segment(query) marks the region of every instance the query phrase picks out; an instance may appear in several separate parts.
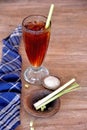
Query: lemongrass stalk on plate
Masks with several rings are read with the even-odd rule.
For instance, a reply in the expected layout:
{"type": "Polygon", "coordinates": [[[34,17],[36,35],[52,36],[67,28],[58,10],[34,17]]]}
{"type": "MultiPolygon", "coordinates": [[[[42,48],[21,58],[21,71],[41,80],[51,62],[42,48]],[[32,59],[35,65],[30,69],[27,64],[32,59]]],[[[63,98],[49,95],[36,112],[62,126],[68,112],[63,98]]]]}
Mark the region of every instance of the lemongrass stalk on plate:
{"type": "Polygon", "coordinates": [[[75,79],[74,78],[72,79],[59,88],[47,96],[37,102],[33,104],[35,108],[36,108],[51,98],[57,94],[70,85],[74,82],[75,82],[75,79]]]}
{"type": "Polygon", "coordinates": [[[36,106],[36,110],[40,109],[41,107],[41,110],[45,111],[43,109],[47,108],[46,107],[46,105],[55,100],[61,96],[65,94],[70,92],[79,88],[79,83],[78,85],[75,81],[75,83],[73,83],[70,87],[63,90],[59,93],[54,96],[42,104],[37,107],[36,106]]]}

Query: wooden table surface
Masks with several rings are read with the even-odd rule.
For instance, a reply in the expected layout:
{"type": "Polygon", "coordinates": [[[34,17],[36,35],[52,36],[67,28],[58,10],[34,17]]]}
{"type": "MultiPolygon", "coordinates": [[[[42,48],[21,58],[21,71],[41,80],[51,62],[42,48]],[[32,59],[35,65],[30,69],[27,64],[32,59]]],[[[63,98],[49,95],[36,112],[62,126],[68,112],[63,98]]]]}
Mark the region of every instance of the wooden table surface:
{"type": "MultiPolygon", "coordinates": [[[[60,98],[61,102],[60,110],[54,116],[47,118],[38,118],[31,115],[26,112],[23,105],[23,100],[28,92],[32,89],[36,89],[41,86],[35,87],[37,86],[28,85],[30,86],[27,90],[24,85],[28,83],[24,81],[23,74],[25,69],[29,66],[29,62],[28,61],[25,53],[23,41],[21,43],[20,47],[20,51],[22,58],[23,62],[22,67],[22,72],[21,76],[22,80],[22,84],[21,105],[21,109],[20,113],[21,117],[21,125],[15,130],[29,130],[29,122],[30,120],[34,120],[35,130],[87,130],[87,0],[43,0],[45,1],[37,0],[12,0],[14,1],[8,0],[0,0],[0,50],[3,50],[2,49],[2,39],[9,35],[10,32],[19,24],[20,24],[25,16],[33,14],[40,14],[45,15],[47,16],[49,8],[51,3],[55,3],[55,7],[52,18],[52,23],[51,36],[49,48],[46,56],[44,61],[44,65],[49,69],[50,73],[57,76],[61,79],[62,83],[63,84],[68,81],[72,78],[76,78],[76,79],[79,84],[81,88],[79,90],[65,95],[60,98]]],[[[1,51],[0,52],[0,59],[1,57],[1,51]]]]}

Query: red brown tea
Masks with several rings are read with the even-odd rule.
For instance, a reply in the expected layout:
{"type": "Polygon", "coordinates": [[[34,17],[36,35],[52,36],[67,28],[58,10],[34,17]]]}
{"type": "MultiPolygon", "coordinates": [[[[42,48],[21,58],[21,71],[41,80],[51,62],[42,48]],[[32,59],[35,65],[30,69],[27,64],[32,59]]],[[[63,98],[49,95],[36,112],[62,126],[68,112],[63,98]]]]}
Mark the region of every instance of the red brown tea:
{"type": "Polygon", "coordinates": [[[49,29],[45,29],[45,23],[41,21],[42,22],[38,22],[34,21],[32,24],[32,22],[28,22],[28,23],[24,25],[23,33],[23,37],[25,45],[25,49],[29,60],[32,66],[37,67],[39,67],[42,63],[46,53],[48,47],[50,36],[50,27],[49,29]]]}

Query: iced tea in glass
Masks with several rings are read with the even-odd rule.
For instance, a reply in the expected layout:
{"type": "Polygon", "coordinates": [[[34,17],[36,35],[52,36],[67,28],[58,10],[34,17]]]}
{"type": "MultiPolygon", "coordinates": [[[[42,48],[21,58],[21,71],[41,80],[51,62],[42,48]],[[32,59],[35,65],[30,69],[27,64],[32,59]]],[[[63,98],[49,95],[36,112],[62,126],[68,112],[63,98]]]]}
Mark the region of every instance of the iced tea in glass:
{"type": "Polygon", "coordinates": [[[32,15],[27,17],[23,20],[22,24],[23,32],[23,37],[25,48],[26,53],[31,66],[26,70],[24,74],[25,80],[32,84],[41,84],[41,79],[48,75],[49,73],[49,71],[43,66],[42,65],[43,61],[47,51],[49,43],[50,37],[50,35],[51,21],[49,26],[46,30],[45,28],[46,20],[47,18],[45,16],[37,15],[32,15]]]}

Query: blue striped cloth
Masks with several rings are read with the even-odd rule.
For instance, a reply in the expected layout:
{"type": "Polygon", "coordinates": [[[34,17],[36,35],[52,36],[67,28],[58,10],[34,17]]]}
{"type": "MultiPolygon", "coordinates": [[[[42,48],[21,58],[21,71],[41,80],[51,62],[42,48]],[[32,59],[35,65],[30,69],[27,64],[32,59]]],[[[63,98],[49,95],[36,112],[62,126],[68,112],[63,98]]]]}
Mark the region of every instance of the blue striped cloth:
{"type": "Polygon", "coordinates": [[[3,42],[2,59],[0,65],[0,130],[14,130],[20,123],[20,102],[21,86],[22,88],[20,76],[22,60],[20,54],[18,53],[19,47],[20,42],[22,33],[22,28],[23,27],[19,26],[13,31],[13,33],[5,39],[4,38],[3,42]]]}

